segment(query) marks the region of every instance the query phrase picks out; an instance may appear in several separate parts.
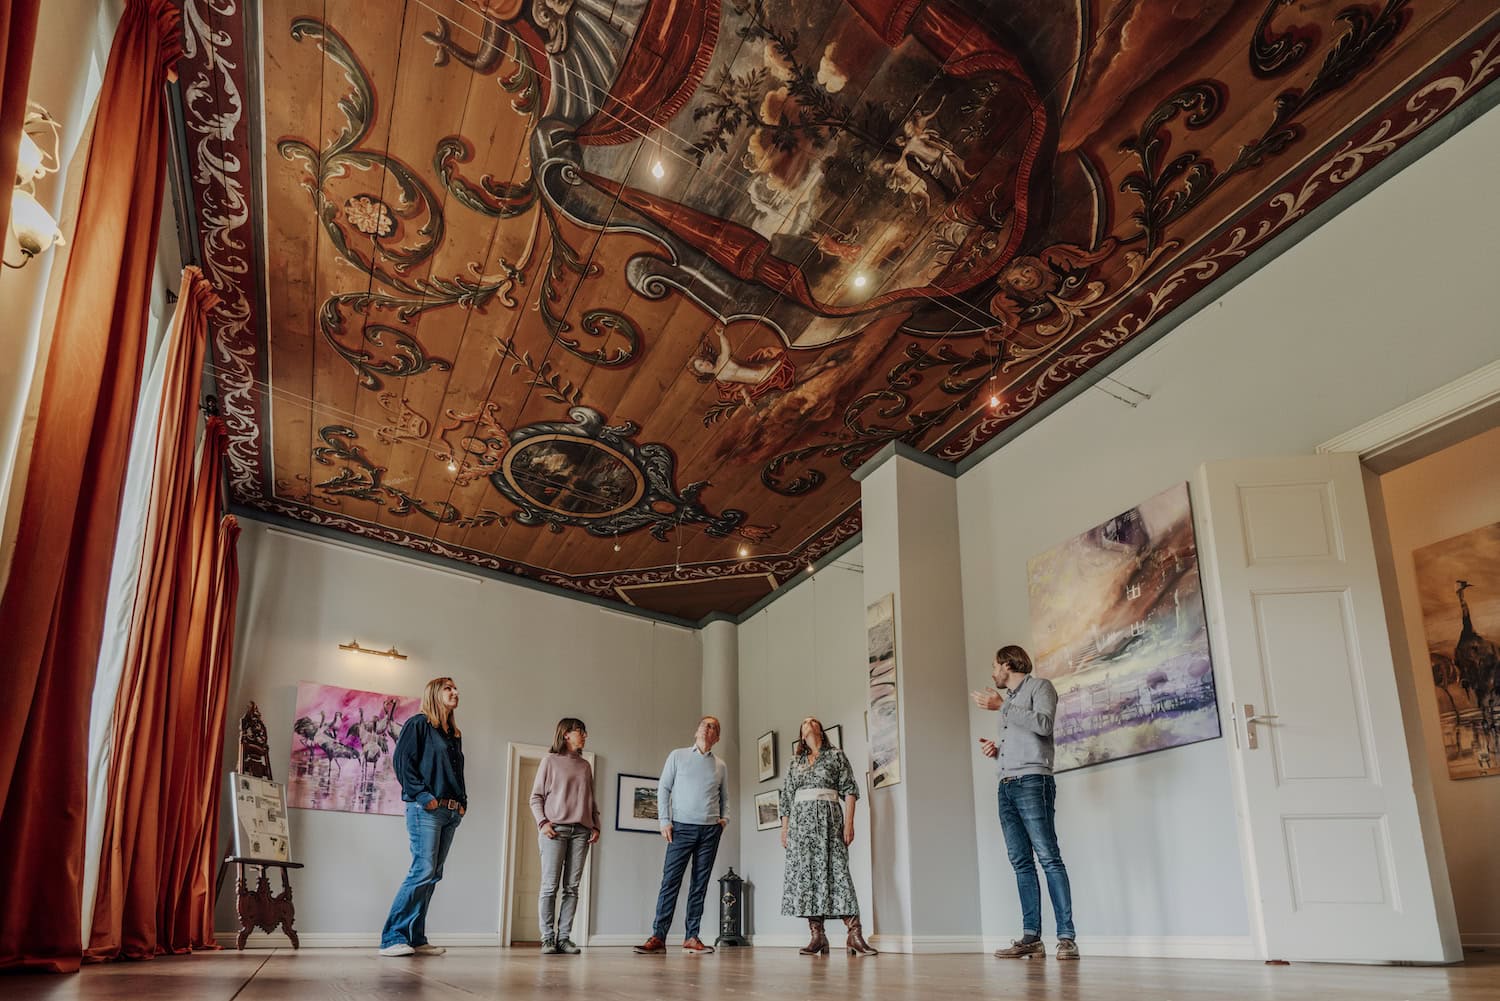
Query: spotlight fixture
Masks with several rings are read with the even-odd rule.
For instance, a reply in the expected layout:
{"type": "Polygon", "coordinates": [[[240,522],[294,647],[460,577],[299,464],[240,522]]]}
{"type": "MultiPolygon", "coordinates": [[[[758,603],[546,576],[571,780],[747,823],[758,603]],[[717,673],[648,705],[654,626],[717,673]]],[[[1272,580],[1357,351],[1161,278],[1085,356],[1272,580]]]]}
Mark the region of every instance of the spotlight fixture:
{"type": "Polygon", "coordinates": [[[853,280],[853,285],[857,288],[862,288],[866,285],[868,280],[866,276],[862,274],[856,274],[853,280]]]}
{"type": "Polygon", "coordinates": [[[658,180],[663,179],[666,171],[660,159],[654,161],[651,170],[652,176],[658,180]]]}

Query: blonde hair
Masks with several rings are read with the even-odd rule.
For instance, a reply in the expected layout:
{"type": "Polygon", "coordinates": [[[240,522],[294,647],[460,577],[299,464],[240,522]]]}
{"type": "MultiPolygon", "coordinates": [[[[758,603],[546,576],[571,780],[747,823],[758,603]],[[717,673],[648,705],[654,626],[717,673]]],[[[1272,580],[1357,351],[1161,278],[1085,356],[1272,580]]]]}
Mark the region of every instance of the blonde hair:
{"type": "Polygon", "coordinates": [[[448,712],[444,721],[444,713],[437,700],[439,693],[445,684],[456,684],[451,677],[444,676],[432,679],[426,685],[421,701],[421,711],[432,726],[456,736],[462,736],[453,713],[448,712]]]}

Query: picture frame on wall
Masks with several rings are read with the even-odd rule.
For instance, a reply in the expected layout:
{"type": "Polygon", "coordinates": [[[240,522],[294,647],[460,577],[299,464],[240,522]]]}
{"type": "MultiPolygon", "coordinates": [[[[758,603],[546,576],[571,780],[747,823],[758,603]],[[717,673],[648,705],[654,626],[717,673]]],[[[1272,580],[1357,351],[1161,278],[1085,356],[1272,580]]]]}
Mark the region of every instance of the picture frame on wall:
{"type": "Polygon", "coordinates": [[[835,725],[827,726],[824,730],[824,735],[829,746],[843,750],[842,731],[841,725],[835,725]]]}
{"type": "Polygon", "coordinates": [[[653,777],[620,773],[617,776],[617,790],[615,831],[632,831],[656,835],[660,833],[657,796],[660,777],[653,777]]]}
{"type": "Polygon", "coordinates": [[[760,736],[757,746],[758,776],[758,781],[764,781],[775,778],[777,772],[776,731],[770,730],[760,736]]]}
{"type": "Polygon", "coordinates": [[[756,827],[758,831],[780,828],[779,803],[780,791],[777,789],[769,789],[756,794],[754,800],[756,819],[756,827]]]}

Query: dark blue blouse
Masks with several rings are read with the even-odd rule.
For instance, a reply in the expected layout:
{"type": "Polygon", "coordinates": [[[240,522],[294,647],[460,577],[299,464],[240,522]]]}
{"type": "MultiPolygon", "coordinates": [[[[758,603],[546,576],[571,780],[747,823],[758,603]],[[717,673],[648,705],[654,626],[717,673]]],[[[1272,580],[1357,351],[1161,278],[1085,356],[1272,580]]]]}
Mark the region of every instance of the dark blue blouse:
{"type": "Polygon", "coordinates": [[[457,799],[467,810],[467,798],[464,780],[464,760],[460,737],[446,733],[431,724],[423,714],[419,713],[409,718],[403,725],[393,756],[393,768],[401,784],[403,802],[415,802],[424,806],[433,799],[457,799]]]}

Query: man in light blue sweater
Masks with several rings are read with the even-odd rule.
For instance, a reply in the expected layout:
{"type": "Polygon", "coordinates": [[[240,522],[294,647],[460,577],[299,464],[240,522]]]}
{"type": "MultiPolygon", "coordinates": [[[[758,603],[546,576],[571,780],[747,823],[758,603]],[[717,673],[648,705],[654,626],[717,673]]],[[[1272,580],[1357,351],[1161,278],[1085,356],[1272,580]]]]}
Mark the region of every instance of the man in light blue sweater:
{"type": "Polygon", "coordinates": [[[727,765],[713,755],[712,749],[720,737],[720,721],[712,716],[704,716],[697,726],[694,745],[669,752],[658,785],[658,814],[662,835],[668,844],[651,937],[634,951],[640,954],[665,953],[665,941],[686,868],[691,860],[692,872],[686,911],[686,935],[682,951],[698,955],[715,951],[700,940],[700,929],[704,900],[723,827],[728,821],[727,765]]]}

